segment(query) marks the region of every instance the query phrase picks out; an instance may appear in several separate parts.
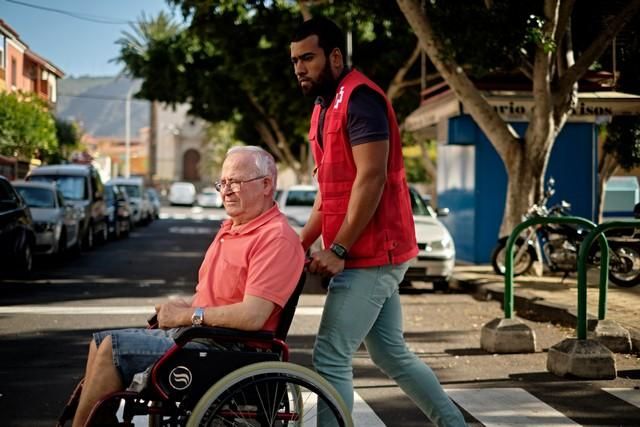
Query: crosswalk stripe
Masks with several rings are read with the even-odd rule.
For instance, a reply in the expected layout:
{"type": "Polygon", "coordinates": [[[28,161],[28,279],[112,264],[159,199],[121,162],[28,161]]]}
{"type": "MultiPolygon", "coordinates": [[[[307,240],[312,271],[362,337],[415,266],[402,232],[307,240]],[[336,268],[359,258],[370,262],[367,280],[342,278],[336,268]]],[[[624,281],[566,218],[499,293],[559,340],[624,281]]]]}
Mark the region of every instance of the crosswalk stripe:
{"type": "Polygon", "coordinates": [[[549,427],[572,426],[580,425],[570,419],[560,412],[535,397],[523,389],[515,388],[484,388],[480,389],[446,389],[447,394],[456,402],[486,427],[539,426],[549,427]]]}
{"type": "Polygon", "coordinates": [[[640,408],[640,390],[636,388],[603,388],[603,390],[630,404],[640,408]]]}
{"type": "MultiPolygon", "coordinates": [[[[144,314],[151,315],[154,311],[154,306],[66,306],[62,305],[58,306],[40,305],[20,305],[16,306],[0,306],[0,314],[31,314],[54,315],[109,315],[144,314]]],[[[321,316],[323,307],[299,307],[296,311],[296,315],[303,316],[321,316]]]]}

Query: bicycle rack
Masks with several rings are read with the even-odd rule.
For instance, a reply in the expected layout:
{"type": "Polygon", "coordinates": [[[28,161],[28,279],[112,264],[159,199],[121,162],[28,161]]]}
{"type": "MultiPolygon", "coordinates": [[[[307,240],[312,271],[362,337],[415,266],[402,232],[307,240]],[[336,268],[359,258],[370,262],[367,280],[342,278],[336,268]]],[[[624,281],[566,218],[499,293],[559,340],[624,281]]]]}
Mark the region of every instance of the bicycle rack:
{"type": "MultiPolygon", "coordinates": [[[[590,229],[596,228],[596,224],[584,218],[571,216],[561,217],[538,217],[529,219],[516,226],[509,236],[505,248],[505,287],[503,307],[505,315],[503,319],[497,318],[484,325],[481,331],[481,348],[493,353],[520,353],[535,352],[535,333],[529,326],[513,316],[514,299],[513,290],[514,275],[513,270],[513,247],[521,232],[531,226],[543,224],[578,224],[590,229]]],[[[604,280],[605,294],[608,279],[606,269],[601,274],[601,281],[604,280]]],[[[608,247],[606,240],[602,235],[600,242],[603,247],[608,247]]],[[[606,264],[605,259],[601,259],[601,267],[606,264]]]]}
{"type": "Polygon", "coordinates": [[[629,228],[635,228],[640,226],[640,221],[615,221],[603,223],[592,229],[580,246],[578,261],[578,289],[577,338],[569,338],[550,348],[547,361],[547,369],[554,374],[562,376],[569,375],[576,377],[590,379],[606,379],[615,378],[616,374],[615,358],[608,346],[625,351],[631,350],[631,343],[629,332],[615,322],[605,320],[606,312],[606,301],[608,281],[602,279],[604,273],[608,275],[609,259],[609,247],[602,244],[603,239],[606,243],[605,232],[612,229],[629,228]],[[597,237],[601,243],[601,268],[600,301],[597,326],[593,334],[594,339],[587,339],[587,282],[586,278],[587,260],[590,248],[597,237]]]}

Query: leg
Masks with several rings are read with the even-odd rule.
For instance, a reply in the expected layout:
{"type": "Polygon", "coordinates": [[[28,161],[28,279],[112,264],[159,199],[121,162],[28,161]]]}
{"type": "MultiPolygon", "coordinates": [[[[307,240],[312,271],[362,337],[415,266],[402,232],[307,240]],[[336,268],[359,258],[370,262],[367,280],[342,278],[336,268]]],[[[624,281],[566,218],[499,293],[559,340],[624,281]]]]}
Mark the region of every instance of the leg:
{"type": "MultiPolygon", "coordinates": [[[[380,296],[376,288],[379,275],[383,268],[375,268],[345,270],[331,280],[319,330],[314,348],[313,359],[315,369],[333,385],[342,397],[350,411],[353,409],[352,357],[375,322],[384,301],[380,296]]],[[[319,405],[319,419],[322,420],[321,413],[319,405]]]]}
{"type": "MultiPolygon", "coordinates": [[[[87,376],[86,376],[78,407],[73,422],[73,427],[79,427],[84,425],[93,407],[99,399],[108,394],[123,389],[123,385],[118,371],[114,365],[113,358],[111,337],[107,336],[92,354],[91,349],[87,366],[87,376]]],[[[92,349],[97,347],[92,340],[92,349]]]]}
{"type": "MultiPolygon", "coordinates": [[[[433,371],[407,348],[403,335],[401,303],[396,282],[391,281],[390,285],[391,295],[384,305],[374,325],[365,340],[366,345],[374,363],[384,372],[396,382],[400,387],[436,425],[455,427],[466,425],[462,414],[445,393],[433,371]]],[[[388,279],[394,279],[392,274],[388,279]]]]}

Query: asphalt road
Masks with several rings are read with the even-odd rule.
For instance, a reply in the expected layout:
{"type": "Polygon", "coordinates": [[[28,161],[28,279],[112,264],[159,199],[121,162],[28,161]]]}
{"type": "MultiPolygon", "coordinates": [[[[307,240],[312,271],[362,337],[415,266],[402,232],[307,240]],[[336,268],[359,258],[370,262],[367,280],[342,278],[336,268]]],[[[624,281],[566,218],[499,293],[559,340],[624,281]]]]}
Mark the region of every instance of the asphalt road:
{"type": "MultiPolygon", "coordinates": [[[[190,295],[194,289],[199,264],[219,224],[222,212],[217,210],[196,211],[184,208],[165,208],[165,218],[145,227],[137,228],[128,239],[110,243],[61,262],[38,260],[34,274],[27,280],[0,280],[0,426],[52,426],[74,384],[82,377],[89,336],[95,330],[143,325],[155,303],[173,295],[190,295]]],[[[636,356],[617,356],[618,378],[611,381],[581,381],[561,379],[546,372],[546,349],[574,332],[548,324],[528,322],[536,330],[539,352],[523,355],[490,355],[479,348],[480,327],[488,321],[501,315],[498,302],[476,301],[471,296],[459,293],[437,294],[425,283],[402,294],[407,342],[412,350],[433,368],[451,397],[460,404],[470,425],[612,425],[639,426],[640,422],[640,365],[636,356]]],[[[356,425],[421,426],[430,425],[424,416],[396,385],[376,369],[363,347],[354,358],[355,390],[362,399],[356,406],[356,425]]],[[[308,293],[303,296],[290,333],[291,361],[311,367],[311,351],[323,303],[323,294],[308,293]]],[[[312,280],[309,291],[318,288],[312,280]]]]}

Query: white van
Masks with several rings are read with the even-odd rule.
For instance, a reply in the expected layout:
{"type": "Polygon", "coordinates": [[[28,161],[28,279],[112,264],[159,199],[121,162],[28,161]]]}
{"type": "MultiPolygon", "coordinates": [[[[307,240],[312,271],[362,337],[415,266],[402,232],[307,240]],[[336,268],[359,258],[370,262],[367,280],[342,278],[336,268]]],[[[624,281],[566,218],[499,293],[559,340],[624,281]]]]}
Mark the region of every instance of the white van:
{"type": "Polygon", "coordinates": [[[193,183],[187,182],[174,182],[170,187],[169,194],[168,198],[171,205],[184,205],[193,206],[196,200],[196,189],[193,183]]]}

